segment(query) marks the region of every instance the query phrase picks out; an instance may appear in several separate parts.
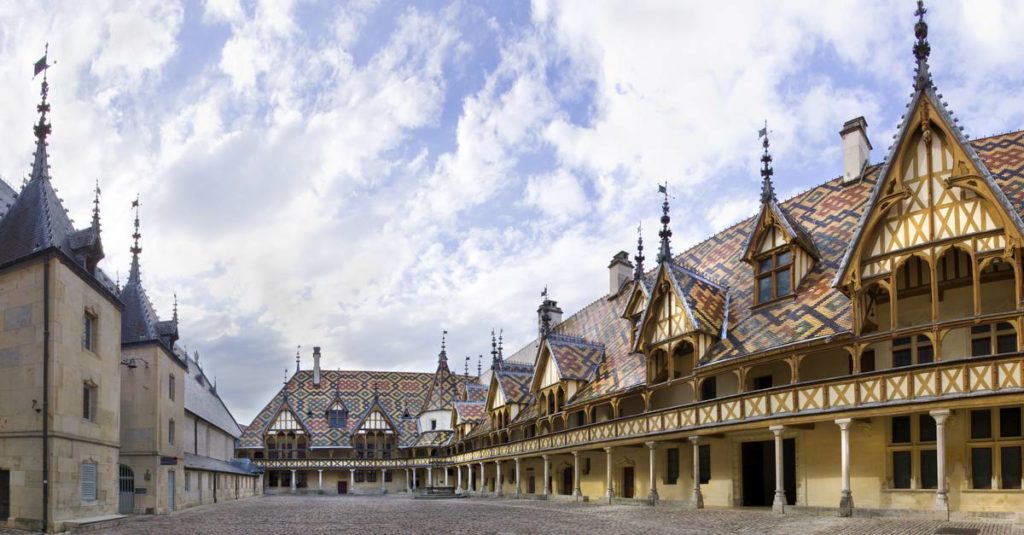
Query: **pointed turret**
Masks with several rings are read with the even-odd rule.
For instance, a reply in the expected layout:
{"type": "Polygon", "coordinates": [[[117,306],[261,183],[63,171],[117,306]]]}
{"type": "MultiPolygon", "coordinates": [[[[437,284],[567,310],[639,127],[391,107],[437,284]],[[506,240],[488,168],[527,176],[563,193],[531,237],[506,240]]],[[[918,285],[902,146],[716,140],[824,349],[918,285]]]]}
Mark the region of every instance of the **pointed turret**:
{"type": "Polygon", "coordinates": [[[133,237],[133,245],[130,249],[132,256],[131,266],[128,279],[119,294],[124,306],[122,314],[122,344],[158,342],[171,350],[178,338],[177,311],[177,299],[175,294],[174,317],[169,321],[161,321],[157,315],[141,281],[140,258],[141,251],[140,238],[139,202],[138,198],[131,204],[135,211],[133,237]]]}
{"type": "Polygon", "coordinates": [[[446,351],[446,340],[447,330],[443,330],[442,334],[441,345],[441,349],[438,356],[438,364],[437,371],[441,372],[442,370],[446,372],[450,372],[448,365],[448,361],[446,351]]]}

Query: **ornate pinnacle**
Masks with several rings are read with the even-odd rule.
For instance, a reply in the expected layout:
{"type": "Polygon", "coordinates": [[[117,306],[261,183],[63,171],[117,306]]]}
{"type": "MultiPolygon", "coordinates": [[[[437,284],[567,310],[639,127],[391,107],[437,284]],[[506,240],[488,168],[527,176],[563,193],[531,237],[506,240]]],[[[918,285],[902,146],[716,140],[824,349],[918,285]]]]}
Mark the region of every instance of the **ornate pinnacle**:
{"type": "Polygon", "coordinates": [[[762,179],[761,202],[766,203],[777,200],[776,199],[772,178],[773,174],[772,157],[769,152],[769,139],[767,125],[767,121],[765,121],[765,127],[759,131],[759,135],[763,140],[762,144],[763,148],[763,154],[761,158],[762,165],[761,174],[762,179]]]}
{"type": "Polygon", "coordinates": [[[439,369],[442,367],[447,368],[446,342],[447,329],[442,331],[441,348],[439,355],[438,363],[439,365],[439,369]]]}
{"type": "Polygon", "coordinates": [[[141,236],[139,218],[139,208],[140,204],[138,194],[137,198],[133,201],[131,206],[135,209],[134,227],[134,231],[132,235],[133,241],[133,245],[130,249],[132,256],[132,261],[129,276],[129,281],[133,280],[138,281],[140,276],[139,259],[142,249],[139,243],[141,236]]]}
{"type": "Polygon", "coordinates": [[[498,357],[499,361],[503,360],[503,328],[499,330],[498,343],[498,357]]]}
{"type": "Polygon", "coordinates": [[[179,320],[178,311],[178,301],[176,291],[173,294],[173,314],[172,319],[175,325],[177,325],[179,320]]]}
{"type": "Polygon", "coordinates": [[[94,192],[94,203],[92,223],[92,228],[96,231],[98,231],[100,227],[100,215],[99,202],[101,191],[98,179],[96,181],[96,186],[94,192]]]}
{"type": "Polygon", "coordinates": [[[297,374],[300,370],[300,355],[301,345],[297,346],[295,361],[296,359],[296,372],[297,374]]]}
{"type": "Polygon", "coordinates": [[[928,60],[930,53],[930,45],[927,40],[928,32],[928,28],[927,24],[924,20],[924,16],[927,12],[922,0],[918,0],[917,4],[917,8],[914,14],[919,18],[914,27],[915,31],[915,36],[917,40],[913,48],[913,52],[917,62],[915,78],[915,90],[923,90],[928,88],[931,84],[931,76],[929,70],[928,60]]]}
{"type": "Polygon", "coordinates": [[[41,99],[36,109],[40,113],[38,122],[33,128],[37,143],[31,178],[48,178],[48,160],[46,152],[46,140],[52,129],[51,125],[47,121],[47,114],[50,110],[50,106],[47,100],[49,87],[47,77],[47,70],[50,65],[47,63],[48,51],[48,42],[45,48],[44,56],[35,64],[35,74],[38,75],[41,71],[44,75],[40,91],[41,99]]]}
{"type": "Polygon", "coordinates": [[[670,240],[672,235],[672,231],[669,227],[670,220],[669,211],[669,197],[667,192],[668,184],[667,181],[664,185],[659,185],[659,192],[664,195],[663,207],[663,214],[661,218],[662,228],[659,232],[659,236],[661,239],[661,245],[658,257],[658,263],[671,261],[672,255],[671,256],[670,240]]]}
{"type": "Polygon", "coordinates": [[[643,265],[645,258],[643,254],[642,223],[638,227],[637,231],[638,235],[637,255],[634,257],[635,263],[634,280],[640,280],[643,278],[645,271],[643,265]]]}

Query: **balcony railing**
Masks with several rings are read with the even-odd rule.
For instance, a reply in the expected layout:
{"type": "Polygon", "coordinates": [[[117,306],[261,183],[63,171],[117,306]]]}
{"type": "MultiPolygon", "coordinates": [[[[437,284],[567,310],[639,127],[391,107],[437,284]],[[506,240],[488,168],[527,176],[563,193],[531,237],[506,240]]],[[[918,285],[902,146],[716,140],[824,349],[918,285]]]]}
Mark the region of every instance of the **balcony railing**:
{"type": "Polygon", "coordinates": [[[876,407],[907,405],[991,394],[1024,392],[1024,355],[1016,353],[931,363],[787,385],[643,413],[457,454],[446,458],[387,460],[321,460],[313,459],[290,461],[253,461],[264,468],[317,468],[350,468],[428,467],[440,463],[454,464],[534,454],[610,441],[709,429],[724,433],[732,426],[756,421],[866,410],[876,407]]]}

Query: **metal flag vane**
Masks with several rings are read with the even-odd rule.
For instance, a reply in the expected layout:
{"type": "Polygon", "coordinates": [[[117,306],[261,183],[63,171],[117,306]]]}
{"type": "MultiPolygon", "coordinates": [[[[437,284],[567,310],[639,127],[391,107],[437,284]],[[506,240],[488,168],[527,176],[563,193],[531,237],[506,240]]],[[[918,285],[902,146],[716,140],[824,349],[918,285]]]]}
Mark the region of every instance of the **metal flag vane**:
{"type": "Polygon", "coordinates": [[[39,122],[34,128],[35,134],[40,143],[45,142],[45,138],[51,133],[51,126],[46,121],[46,114],[50,111],[50,107],[47,101],[49,87],[47,76],[47,69],[53,65],[48,63],[48,41],[44,48],[44,54],[34,65],[34,73],[33,78],[42,72],[44,76],[41,86],[41,101],[37,108],[40,115],[39,122]]]}
{"type": "Polygon", "coordinates": [[[765,126],[759,130],[758,136],[762,139],[763,153],[761,157],[762,166],[761,173],[762,180],[761,201],[765,203],[776,200],[772,178],[773,174],[772,157],[769,152],[769,133],[767,125],[767,120],[765,120],[765,126]]]}
{"type": "Polygon", "coordinates": [[[658,189],[659,193],[663,194],[664,198],[662,207],[663,213],[661,218],[662,228],[659,232],[659,236],[661,239],[661,245],[658,257],[658,263],[671,261],[671,250],[670,241],[672,234],[669,224],[671,220],[669,214],[669,206],[668,183],[667,181],[663,184],[659,184],[658,189]]]}
{"type": "Polygon", "coordinates": [[[543,298],[546,300],[548,296],[548,289],[547,285],[545,285],[540,295],[543,298]]]}

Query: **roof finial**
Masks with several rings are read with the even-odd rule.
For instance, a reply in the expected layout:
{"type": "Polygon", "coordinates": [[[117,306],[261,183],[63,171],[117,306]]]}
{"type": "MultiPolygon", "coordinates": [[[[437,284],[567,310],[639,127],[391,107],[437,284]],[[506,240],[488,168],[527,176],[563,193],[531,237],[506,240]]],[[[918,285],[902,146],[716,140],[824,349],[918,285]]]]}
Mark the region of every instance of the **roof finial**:
{"type": "Polygon", "coordinates": [[[173,294],[173,314],[172,319],[175,325],[177,325],[179,320],[178,311],[178,301],[176,291],[173,294]]]}
{"type": "Polygon", "coordinates": [[[663,213],[661,220],[663,227],[659,232],[659,236],[661,239],[661,245],[658,257],[658,263],[670,262],[672,258],[670,244],[670,240],[672,235],[672,231],[669,227],[670,220],[669,211],[669,198],[667,190],[668,184],[666,180],[665,184],[659,184],[658,191],[664,195],[663,208],[663,213]]]}
{"type": "Polygon", "coordinates": [[[140,204],[138,193],[136,199],[132,201],[131,206],[135,211],[134,226],[134,231],[132,235],[134,242],[130,250],[132,254],[132,261],[129,276],[129,281],[133,280],[138,282],[140,276],[139,269],[139,256],[142,251],[139,241],[141,237],[139,218],[139,210],[140,204]]]}
{"type": "Polygon", "coordinates": [[[47,63],[48,53],[48,42],[44,49],[44,56],[34,64],[34,76],[42,72],[44,76],[41,86],[41,102],[36,108],[40,115],[38,122],[33,128],[37,143],[31,178],[48,178],[48,162],[46,150],[46,138],[51,133],[52,127],[47,121],[46,115],[51,110],[47,99],[49,87],[47,77],[47,70],[51,65],[47,63]]]}
{"type": "Polygon", "coordinates": [[[498,344],[498,355],[499,361],[503,361],[503,328],[499,329],[498,344]]]}
{"type": "Polygon", "coordinates": [[[439,369],[443,368],[447,368],[446,342],[447,330],[445,328],[442,333],[441,346],[441,350],[439,354],[438,365],[439,369]]]}
{"type": "Polygon", "coordinates": [[[101,191],[98,178],[97,177],[94,193],[94,203],[92,223],[92,227],[94,231],[98,232],[100,228],[100,215],[99,202],[101,191]]]}
{"type": "Polygon", "coordinates": [[[300,355],[301,345],[298,345],[297,347],[295,361],[296,359],[296,372],[297,374],[300,370],[300,355]]]}
{"type": "Polygon", "coordinates": [[[643,265],[645,258],[643,254],[642,225],[642,221],[638,226],[637,230],[638,236],[637,254],[634,258],[635,264],[634,280],[640,280],[644,277],[645,271],[643,265]]]}
{"type": "Polygon", "coordinates": [[[198,350],[195,350],[194,353],[194,361],[195,361],[198,366],[199,364],[200,354],[199,354],[198,350]]]}
{"type": "Polygon", "coordinates": [[[924,16],[927,12],[922,0],[918,0],[917,4],[917,8],[914,14],[919,18],[915,26],[915,35],[917,40],[913,48],[913,52],[917,62],[915,77],[915,90],[924,90],[931,86],[931,76],[929,70],[928,60],[930,53],[930,45],[927,40],[928,32],[928,28],[927,24],[924,20],[924,16]]]}
{"type": "Polygon", "coordinates": [[[469,363],[471,358],[470,356],[466,356],[465,358],[464,367],[464,375],[467,379],[468,377],[469,363]]]}
{"type": "Polygon", "coordinates": [[[482,354],[478,356],[477,371],[477,375],[479,378],[482,374],[482,354]]]}
{"type": "Polygon", "coordinates": [[[772,201],[776,201],[776,197],[772,180],[773,172],[772,161],[772,157],[769,152],[769,133],[767,125],[767,120],[765,120],[765,126],[758,131],[759,138],[762,138],[763,154],[761,158],[762,165],[761,174],[762,179],[761,200],[762,203],[767,203],[772,201]]]}
{"type": "Polygon", "coordinates": [[[492,357],[492,369],[496,369],[499,363],[498,358],[497,343],[495,334],[495,330],[492,328],[491,332],[492,344],[492,349],[491,353],[492,357]]]}

